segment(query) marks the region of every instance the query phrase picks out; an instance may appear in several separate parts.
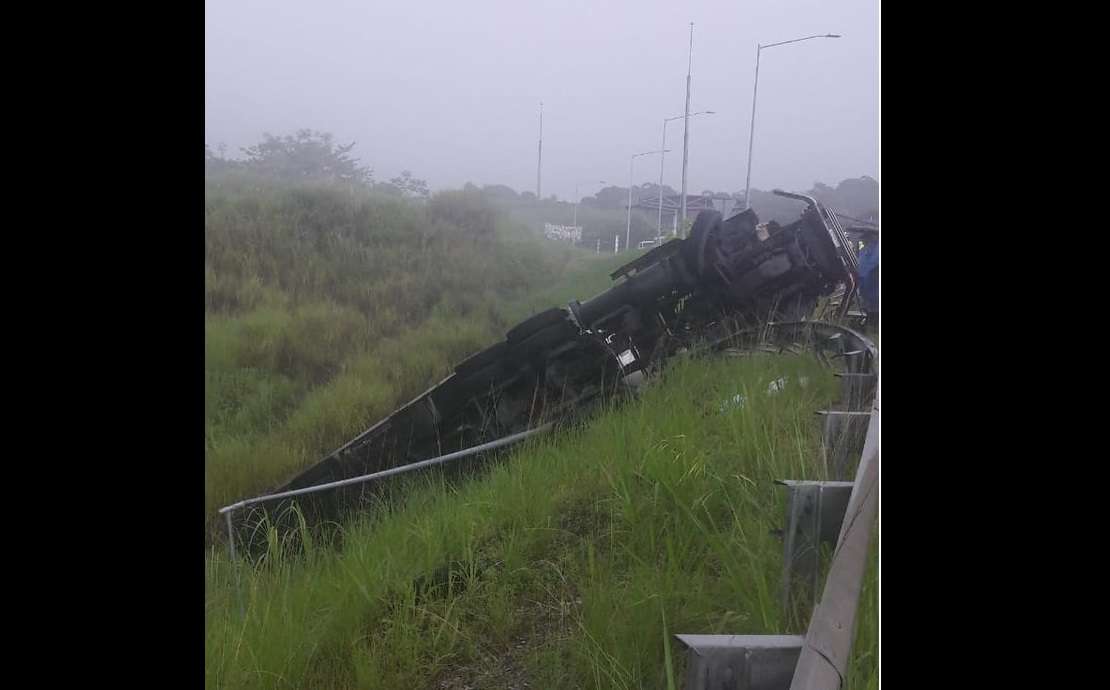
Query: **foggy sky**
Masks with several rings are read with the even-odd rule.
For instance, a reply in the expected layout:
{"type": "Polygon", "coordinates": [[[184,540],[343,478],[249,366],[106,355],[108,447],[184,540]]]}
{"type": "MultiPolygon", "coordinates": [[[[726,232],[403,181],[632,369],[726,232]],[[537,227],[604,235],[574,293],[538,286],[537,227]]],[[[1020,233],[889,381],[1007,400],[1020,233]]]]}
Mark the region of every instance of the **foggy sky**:
{"type": "MultiPolygon", "coordinates": [[[[594,193],[596,179],[627,187],[630,154],[659,148],[663,118],[683,114],[690,21],[694,21],[692,111],[713,110],[718,114],[690,119],[689,192],[744,190],[756,46],[816,34],[843,34],[841,39],[814,39],[761,52],[752,187],[806,190],[817,180],[831,185],[847,177],[879,176],[879,0],[699,0],[660,2],[653,0],[471,0],[452,2],[353,0],[205,0],[205,139],[213,147],[224,142],[230,155],[260,140],[263,132],[282,135],[303,127],[332,132],[341,143],[358,142],[353,152],[383,182],[406,168],[435,188],[501,183],[520,191],[535,191],[539,104],[543,100],[543,194],[571,200],[577,180],[581,197],[594,193]]],[[[668,123],[665,184],[681,189],[682,119],[668,123]]],[[[656,182],[659,174],[658,156],[636,158],[635,183],[656,182]]]]}

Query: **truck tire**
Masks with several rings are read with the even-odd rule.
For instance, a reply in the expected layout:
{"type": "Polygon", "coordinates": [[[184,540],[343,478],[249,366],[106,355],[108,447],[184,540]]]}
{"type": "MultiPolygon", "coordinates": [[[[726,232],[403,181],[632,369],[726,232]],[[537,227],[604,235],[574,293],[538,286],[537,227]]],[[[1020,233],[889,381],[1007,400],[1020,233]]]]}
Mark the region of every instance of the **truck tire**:
{"type": "Polygon", "coordinates": [[[708,241],[711,235],[720,234],[723,223],[722,215],[718,211],[706,210],[699,213],[691,229],[687,244],[683,248],[683,257],[688,267],[694,272],[699,281],[705,278],[704,273],[706,265],[706,252],[708,241]]]}

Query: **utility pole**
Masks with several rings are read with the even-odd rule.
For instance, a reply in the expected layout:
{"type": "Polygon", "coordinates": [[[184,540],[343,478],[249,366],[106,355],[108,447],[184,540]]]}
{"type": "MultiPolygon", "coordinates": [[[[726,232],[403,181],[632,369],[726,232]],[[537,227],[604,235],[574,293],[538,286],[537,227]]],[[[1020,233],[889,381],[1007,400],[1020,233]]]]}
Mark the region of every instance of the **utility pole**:
{"type": "MultiPolygon", "coordinates": [[[[662,220],[663,187],[664,171],[664,165],[665,155],[661,155],[659,180],[658,185],[659,189],[658,200],[657,235],[661,237],[662,220]]],[[[663,132],[660,150],[665,150],[666,126],[668,119],[663,119],[663,132]]]]}
{"type": "MultiPolygon", "coordinates": [[[[657,235],[662,237],[662,213],[664,164],[665,156],[661,155],[659,183],[658,215],[657,220],[657,235]]],[[[663,129],[661,146],[661,150],[665,148],[666,130],[666,126],[669,121],[686,118],[686,115],[667,118],[663,119],[663,129]]],[[[715,111],[702,111],[687,115],[692,118],[693,117],[704,114],[709,115],[715,114],[715,111]]]]}
{"type": "Polygon", "coordinates": [[[632,198],[633,176],[633,160],[638,157],[658,153],[663,154],[669,151],[662,149],[661,150],[644,152],[635,154],[630,157],[629,176],[629,191],[627,211],[626,241],[625,248],[627,252],[630,248],[630,234],[631,218],[632,198]]]}
{"type": "Polygon", "coordinates": [[[541,100],[540,104],[539,121],[539,135],[538,152],[537,175],[537,193],[536,191],[537,202],[542,201],[541,190],[542,156],[542,130],[543,104],[541,100]]]}
{"type": "Polygon", "coordinates": [[[684,141],[683,158],[682,181],[682,203],[681,216],[683,230],[685,227],[687,212],[687,177],[688,155],[689,123],[689,117],[691,89],[692,55],[693,21],[690,24],[690,44],[689,51],[688,72],[686,86],[686,97],[684,121],[684,141]]]}
{"type": "Polygon", "coordinates": [[[746,209],[750,209],[751,169],[754,140],[754,127],[756,112],[756,102],[758,90],[758,84],[760,57],[762,49],[819,38],[827,38],[834,39],[842,36],[834,34],[809,36],[765,45],[757,44],[757,58],[755,68],[755,74],[753,86],[753,97],[752,112],[750,122],[749,144],[745,193],[745,203],[746,209]]]}

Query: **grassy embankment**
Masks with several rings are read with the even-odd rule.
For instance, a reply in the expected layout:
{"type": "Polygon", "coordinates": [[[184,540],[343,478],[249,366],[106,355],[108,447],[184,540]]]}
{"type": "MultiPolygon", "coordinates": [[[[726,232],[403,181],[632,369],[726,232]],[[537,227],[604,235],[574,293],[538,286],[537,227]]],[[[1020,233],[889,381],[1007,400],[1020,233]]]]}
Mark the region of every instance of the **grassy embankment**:
{"type": "Polygon", "coordinates": [[[449,372],[452,365],[503,336],[505,329],[562,290],[566,298],[591,296],[573,289],[603,289],[606,270],[619,261],[545,242],[506,221],[477,195],[445,192],[424,207],[366,193],[327,187],[284,187],[241,178],[206,182],[205,257],[206,515],[223,504],[270,488],[315,461],[449,372]],[[540,291],[544,299],[529,299],[540,291]]]}
{"type": "MultiPolygon", "coordinates": [[[[681,679],[683,659],[670,633],[778,633],[803,630],[786,619],[778,604],[782,546],[771,530],[782,526],[783,497],[773,478],[822,478],[814,411],[830,401],[835,382],[809,358],[765,356],[680,364],[636,401],[613,410],[575,432],[531,444],[476,478],[450,485],[431,474],[415,480],[389,504],[348,526],[343,551],[311,550],[300,560],[275,559],[244,574],[239,592],[223,552],[210,554],[206,587],[206,670],[208,687],[385,688],[516,688],[524,678],[537,688],[663,688],[681,679]],[[767,384],[782,375],[789,381],[784,391],[770,395],[767,384]],[[721,405],[738,394],[745,398],[743,407],[721,405]]],[[[876,569],[873,561],[865,587],[852,688],[877,688],[876,569]]]]}
{"type": "MultiPolygon", "coordinates": [[[[430,475],[411,480],[395,501],[347,526],[343,551],[312,549],[296,561],[275,556],[259,568],[234,571],[218,547],[206,554],[206,686],[211,687],[507,687],[525,678],[535,687],[663,687],[681,675],[681,659],[667,632],[782,632],[789,630],[776,601],[782,547],[769,533],[781,524],[782,497],[769,484],[774,477],[820,477],[813,415],[831,396],[832,380],[807,359],[758,358],[679,367],[640,400],[568,435],[533,444],[476,478],[450,486],[430,475]],[[766,397],[766,382],[782,374],[810,384],[766,397]],[[718,405],[739,391],[750,403],[722,414],[718,405]]],[[[342,442],[445,373],[453,362],[502,336],[505,327],[541,308],[603,290],[616,260],[546,250],[513,230],[473,198],[450,197],[447,207],[412,208],[397,202],[324,190],[242,190],[209,188],[206,203],[206,507],[268,487],[342,442]]],[[[865,588],[853,687],[877,687],[875,565],[865,588]]]]}

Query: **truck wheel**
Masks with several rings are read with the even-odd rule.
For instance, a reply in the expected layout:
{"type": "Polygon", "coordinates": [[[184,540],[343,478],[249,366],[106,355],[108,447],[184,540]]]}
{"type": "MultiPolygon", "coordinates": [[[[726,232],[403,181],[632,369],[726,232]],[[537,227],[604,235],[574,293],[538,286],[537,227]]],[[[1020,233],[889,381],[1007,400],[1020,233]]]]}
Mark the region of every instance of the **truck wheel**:
{"type": "Polygon", "coordinates": [[[722,216],[718,211],[706,210],[699,213],[692,227],[688,240],[688,244],[683,247],[683,253],[687,265],[694,273],[697,278],[704,279],[704,272],[706,264],[706,252],[709,238],[720,233],[723,223],[722,216]]]}

